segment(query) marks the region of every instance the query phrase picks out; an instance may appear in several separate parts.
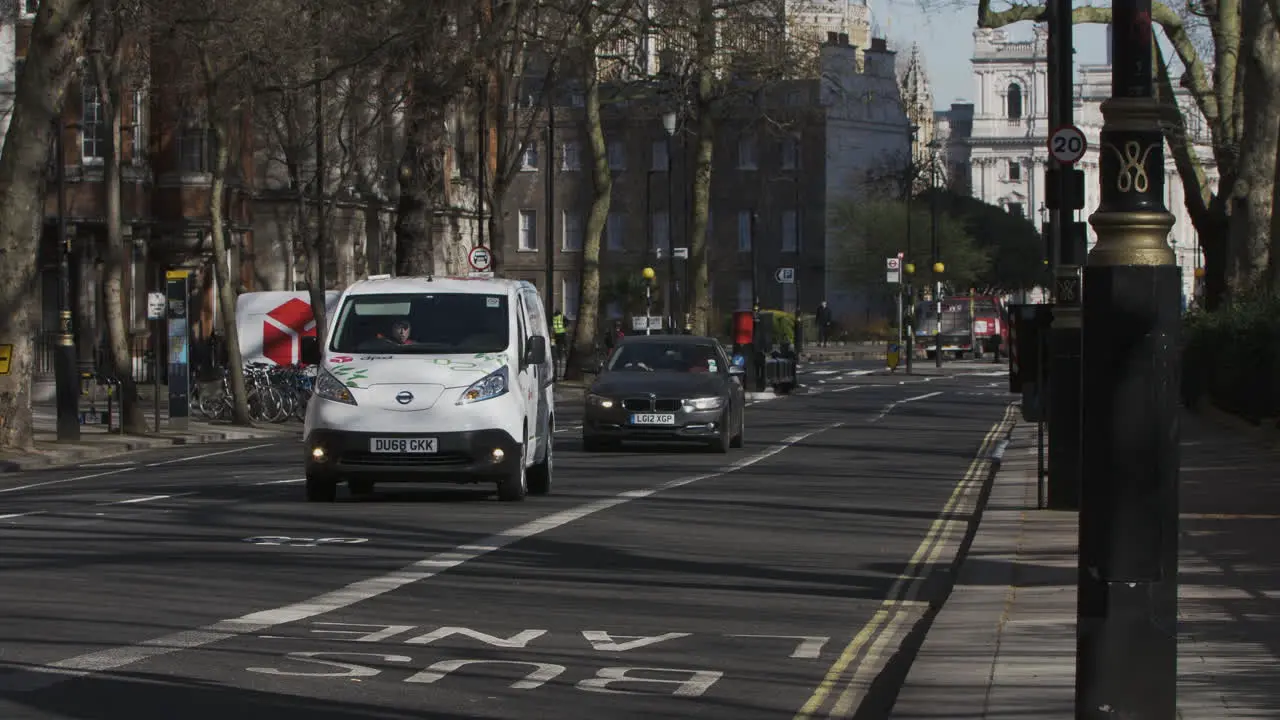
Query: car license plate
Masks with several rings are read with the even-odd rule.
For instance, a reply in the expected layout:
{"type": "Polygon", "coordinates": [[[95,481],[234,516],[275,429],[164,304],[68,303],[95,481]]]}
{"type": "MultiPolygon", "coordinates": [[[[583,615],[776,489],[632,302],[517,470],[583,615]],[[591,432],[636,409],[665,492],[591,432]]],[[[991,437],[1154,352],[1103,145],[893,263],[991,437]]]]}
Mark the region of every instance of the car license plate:
{"type": "Polygon", "coordinates": [[[669,414],[641,413],[631,415],[631,424],[636,425],[675,425],[675,414],[669,414]]]}
{"type": "Polygon", "coordinates": [[[371,442],[371,452],[380,453],[428,454],[437,452],[437,443],[435,438],[373,438],[371,442]]]}

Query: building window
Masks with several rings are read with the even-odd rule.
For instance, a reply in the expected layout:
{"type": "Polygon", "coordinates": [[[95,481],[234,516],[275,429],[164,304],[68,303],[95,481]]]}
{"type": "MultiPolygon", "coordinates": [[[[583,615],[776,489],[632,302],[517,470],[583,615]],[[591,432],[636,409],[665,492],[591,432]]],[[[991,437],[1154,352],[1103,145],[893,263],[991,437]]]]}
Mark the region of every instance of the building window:
{"type": "Polygon", "coordinates": [[[755,170],[758,166],[756,137],[750,134],[746,134],[740,138],[738,145],[738,169],[745,170],[755,170]]]}
{"type": "Polygon", "coordinates": [[[606,312],[607,317],[611,319],[619,319],[623,317],[623,311],[622,304],[617,301],[611,301],[607,303],[606,312]]]}
{"type": "Polygon", "coordinates": [[[23,0],[23,16],[35,16],[39,10],[40,0],[23,0]]]}
{"type": "Polygon", "coordinates": [[[185,173],[209,173],[213,171],[218,150],[214,133],[210,130],[202,126],[188,126],[181,130],[178,137],[179,171],[185,173]]]}
{"type": "Polygon", "coordinates": [[[792,283],[781,284],[782,292],[782,307],[779,309],[790,312],[794,312],[798,309],[796,306],[796,285],[792,283]]]}
{"type": "Polygon", "coordinates": [[[562,212],[562,252],[580,252],[583,248],[584,231],[582,213],[567,210],[562,212]]]}
{"type": "Polygon", "coordinates": [[[81,146],[81,162],[95,164],[103,162],[104,156],[107,149],[107,129],[101,101],[96,84],[86,80],[82,85],[81,146]]]}
{"type": "Polygon", "coordinates": [[[581,92],[575,91],[570,94],[570,102],[572,107],[580,108],[585,106],[585,95],[581,92]]]}
{"type": "Polygon", "coordinates": [[[608,159],[610,169],[614,171],[625,171],[626,167],[626,146],[624,142],[617,140],[611,140],[608,146],[608,159]]]}
{"type": "Polygon", "coordinates": [[[521,210],[519,214],[519,224],[518,247],[519,251],[537,251],[537,235],[536,212],[532,210],[521,210]]]}
{"type": "MultiPolygon", "coordinates": [[[[656,211],[652,213],[651,236],[651,247],[656,251],[660,250],[664,253],[661,257],[666,258],[665,253],[670,251],[670,235],[669,214],[665,211],[656,211]]],[[[655,259],[659,256],[655,253],[655,259]]]]}
{"type": "Polygon", "coordinates": [[[798,214],[796,210],[783,211],[782,218],[782,235],[781,252],[794,253],[798,251],[799,244],[798,231],[798,214]]]}
{"type": "Polygon", "coordinates": [[[753,223],[752,212],[748,210],[738,212],[738,248],[739,252],[750,252],[752,248],[753,234],[753,223]]]}
{"type": "Polygon", "coordinates": [[[536,171],[538,167],[538,145],[536,141],[531,140],[526,146],[521,154],[521,165],[520,169],[523,171],[536,171]]]}
{"type": "Polygon", "coordinates": [[[1007,107],[1007,118],[1012,121],[1021,120],[1023,113],[1023,96],[1021,87],[1016,83],[1010,83],[1007,89],[1006,101],[1007,107]]]}
{"type": "Polygon", "coordinates": [[[562,169],[565,171],[577,171],[581,169],[581,149],[580,144],[576,141],[566,141],[562,146],[562,169]]]}
{"type": "Polygon", "coordinates": [[[624,251],[625,247],[625,216],[617,212],[611,212],[608,216],[606,223],[606,242],[608,251],[619,252],[624,251]]]}
{"type": "Polygon", "coordinates": [[[752,293],[752,281],[749,279],[740,279],[738,282],[736,308],[738,310],[748,310],[752,309],[753,302],[752,293]]]}
{"type": "Polygon", "coordinates": [[[669,164],[668,151],[668,145],[666,140],[659,140],[652,143],[651,158],[651,171],[664,171],[668,170],[669,164]]]}
{"type": "Polygon", "coordinates": [[[1022,179],[1021,175],[1021,164],[1019,160],[1009,160],[1007,168],[1008,178],[1011,181],[1019,181],[1022,179]]]}
{"type": "Polygon", "coordinates": [[[1023,204],[1019,202],[1011,202],[1007,204],[1007,209],[1010,215],[1021,218],[1025,217],[1023,204]]]}
{"type": "Polygon", "coordinates": [[[133,111],[131,120],[133,148],[133,157],[136,162],[140,162],[145,157],[148,148],[147,123],[147,102],[145,92],[136,90],[133,94],[133,111]]]}
{"type": "Polygon", "coordinates": [[[781,146],[781,167],[785,170],[793,170],[797,169],[799,162],[799,143],[796,137],[788,137],[783,139],[781,146]]]}
{"type": "Polygon", "coordinates": [[[561,298],[562,308],[563,314],[568,318],[575,319],[578,315],[580,300],[580,289],[579,280],[566,278],[562,280],[561,298]]]}

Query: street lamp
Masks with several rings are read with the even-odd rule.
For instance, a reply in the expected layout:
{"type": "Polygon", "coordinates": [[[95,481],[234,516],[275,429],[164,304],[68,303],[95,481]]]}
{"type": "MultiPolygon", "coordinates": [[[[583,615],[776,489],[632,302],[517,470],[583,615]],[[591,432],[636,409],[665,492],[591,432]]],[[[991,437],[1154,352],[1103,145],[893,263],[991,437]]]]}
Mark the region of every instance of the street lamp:
{"type": "MultiPolygon", "coordinates": [[[[914,339],[915,297],[910,277],[914,272],[912,261],[912,202],[915,184],[915,150],[918,137],[919,126],[913,123],[908,125],[909,141],[907,159],[907,175],[904,187],[906,218],[904,264],[908,276],[905,288],[900,288],[899,293],[905,292],[910,306],[911,323],[906,334],[906,371],[909,375],[912,371],[912,360],[914,353],[914,339]]],[[[902,317],[897,320],[901,327],[904,323],[902,317]]]]}
{"type": "MultiPolygon", "coordinates": [[[[675,112],[669,111],[662,116],[663,126],[667,134],[666,142],[667,170],[667,211],[666,215],[667,227],[667,275],[664,293],[664,306],[668,319],[669,328],[674,332],[677,314],[673,306],[677,293],[672,286],[676,284],[675,275],[675,258],[674,254],[675,244],[673,234],[674,194],[674,167],[673,140],[677,127],[677,116],[675,112]]],[[[687,288],[683,291],[687,294],[687,288]]]]}
{"type": "Polygon", "coordinates": [[[916,303],[912,280],[916,270],[914,263],[906,262],[903,267],[907,278],[907,287],[906,294],[909,306],[906,314],[911,318],[911,323],[904,323],[903,318],[899,318],[899,325],[907,325],[906,344],[906,373],[911,375],[912,371],[914,350],[914,337],[915,307],[916,303]]]}
{"type": "Polygon", "coordinates": [[[54,157],[57,191],[58,286],[59,332],[54,356],[57,440],[62,441],[76,441],[80,440],[79,407],[80,386],[77,370],[78,365],[73,317],[74,298],[71,277],[72,244],[71,239],[72,229],[67,223],[66,194],[64,124],[60,114],[55,120],[54,135],[55,148],[54,157]]]}
{"type": "Polygon", "coordinates": [[[645,282],[645,301],[646,305],[645,318],[645,335],[651,335],[651,320],[652,288],[653,282],[656,276],[656,271],[651,267],[645,267],[642,271],[642,276],[645,282]]]}

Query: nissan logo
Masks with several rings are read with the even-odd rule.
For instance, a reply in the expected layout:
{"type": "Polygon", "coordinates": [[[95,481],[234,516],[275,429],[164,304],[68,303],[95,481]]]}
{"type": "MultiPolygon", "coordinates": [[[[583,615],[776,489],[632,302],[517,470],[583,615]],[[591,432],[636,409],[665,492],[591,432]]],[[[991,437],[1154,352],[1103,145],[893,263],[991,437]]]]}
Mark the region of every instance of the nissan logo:
{"type": "Polygon", "coordinates": [[[402,391],[395,396],[397,402],[403,405],[407,405],[412,401],[414,397],[412,393],[408,391],[402,391]]]}

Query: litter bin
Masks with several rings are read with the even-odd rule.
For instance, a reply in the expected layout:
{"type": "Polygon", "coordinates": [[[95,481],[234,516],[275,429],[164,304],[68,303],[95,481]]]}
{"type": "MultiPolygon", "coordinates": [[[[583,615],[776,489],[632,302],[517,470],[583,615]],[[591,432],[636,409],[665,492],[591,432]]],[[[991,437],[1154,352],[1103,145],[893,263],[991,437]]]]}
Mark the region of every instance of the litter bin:
{"type": "Polygon", "coordinates": [[[899,344],[895,343],[889,343],[886,355],[886,366],[891,372],[895,372],[900,362],[901,349],[899,344]]]}

